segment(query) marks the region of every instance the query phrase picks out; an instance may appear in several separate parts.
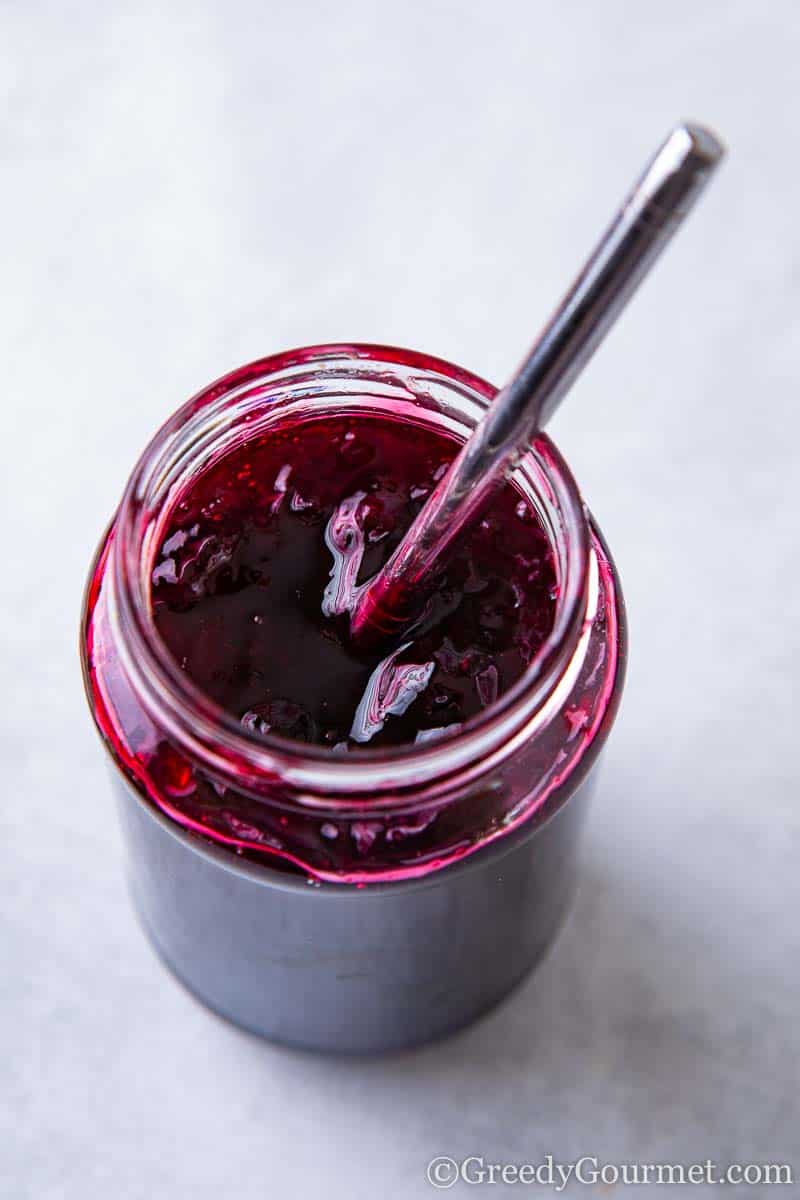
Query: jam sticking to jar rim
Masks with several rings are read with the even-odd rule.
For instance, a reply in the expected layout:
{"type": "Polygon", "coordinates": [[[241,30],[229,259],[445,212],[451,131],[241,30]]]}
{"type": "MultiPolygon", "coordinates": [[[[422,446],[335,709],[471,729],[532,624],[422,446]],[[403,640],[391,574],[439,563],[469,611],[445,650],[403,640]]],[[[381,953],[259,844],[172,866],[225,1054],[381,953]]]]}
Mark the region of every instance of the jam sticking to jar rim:
{"type": "Polygon", "coordinates": [[[84,635],[85,678],[94,716],[115,761],[142,796],[183,829],[265,866],[297,869],[311,882],[363,884],[422,876],[468,856],[525,825],[532,828],[565,801],[592,765],[613,720],[621,690],[625,650],[624,609],[612,563],[587,515],[568,469],[548,438],[538,438],[515,472],[515,485],[540,516],[553,554],[557,593],[552,628],[522,675],[454,733],[415,744],[351,747],[344,754],[244,727],[240,718],[214,702],[179,666],[159,635],[149,600],[176,497],[189,497],[192,483],[240,445],[255,443],[290,422],[323,415],[400,422],[413,438],[421,426],[462,442],[496,392],[490,385],[432,356],[382,347],[349,345],[306,348],[256,362],[225,377],[190,401],[168,421],[139,460],[96,563],[87,593],[84,635]]]}

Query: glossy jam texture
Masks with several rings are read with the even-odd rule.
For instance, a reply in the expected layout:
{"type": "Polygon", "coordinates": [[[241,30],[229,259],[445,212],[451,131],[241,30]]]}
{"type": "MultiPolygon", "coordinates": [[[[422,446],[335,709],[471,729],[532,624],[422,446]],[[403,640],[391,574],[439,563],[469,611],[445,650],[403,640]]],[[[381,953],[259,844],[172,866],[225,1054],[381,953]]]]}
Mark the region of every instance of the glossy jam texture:
{"type": "Polygon", "coordinates": [[[432,428],[362,416],[325,416],[284,426],[228,452],[195,480],[170,513],[152,569],[152,603],[156,627],[183,671],[254,735],[275,735],[330,747],[334,752],[428,741],[447,735],[489,706],[519,678],[552,628],[557,582],[550,545],[534,508],[510,485],[499,494],[479,525],[469,534],[437,586],[422,627],[401,646],[357,654],[349,639],[349,614],[358,590],[386,561],[457,451],[456,443],[432,428]]]}
{"type": "MultiPolygon", "coordinates": [[[[159,705],[138,691],[127,661],[128,638],[114,593],[127,572],[122,528],[113,521],[97,555],[87,590],[83,635],[84,675],[93,716],[115,764],[114,777],[187,833],[260,864],[299,874],[307,883],[366,884],[425,876],[473,853],[521,826],[536,826],[582,779],[603,743],[620,694],[624,653],[621,603],[612,566],[593,526],[591,530],[591,578],[581,639],[556,700],[534,715],[508,753],[498,753],[458,773],[391,794],[391,784],[327,798],[322,783],[311,793],[293,777],[296,762],[304,762],[302,739],[330,746],[338,777],[353,760],[353,777],[365,768],[362,747],[392,754],[392,744],[440,737],[486,706],[510,684],[535,652],[553,617],[554,567],[539,521],[518,492],[509,489],[500,496],[438,592],[439,620],[391,663],[352,655],[346,640],[347,610],[361,581],[382,564],[455,451],[454,441],[391,407],[370,410],[350,398],[348,409],[280,418],[267,439],[250,441],[208,467],[160,518],[150,583],[156,622],[179,664],[257,737],[277,733],[296,741],[290,753],[273,756],[274,772],[252,789],[232,758],[214,775],[171,737],[159,705]]],[[[252,377],[249,367],[224,381],[231,392],[252,377]]],[[[204,401],[218,403],[219,384],[204,401]]],[[[417,369],[437,365],[414,358],[417,369]]]]}

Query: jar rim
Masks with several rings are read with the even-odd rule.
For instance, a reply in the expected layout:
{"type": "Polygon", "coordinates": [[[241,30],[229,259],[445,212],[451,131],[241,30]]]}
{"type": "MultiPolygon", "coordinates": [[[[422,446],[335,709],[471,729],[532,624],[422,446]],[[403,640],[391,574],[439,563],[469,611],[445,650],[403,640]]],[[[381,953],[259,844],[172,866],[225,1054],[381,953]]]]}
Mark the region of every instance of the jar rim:
{"type": "MultiPolygon", "coordinates": [[[[110,610],[120,633],[119,650],[128,678],[143,705],[184,753],[194,757],[213,776],[260,795],[279,784],[296,788],[307,806],[328,810],[353,806],[359,796],[367,798],[372,811],[398,804],[404,791],[438,784],[447,790],[478,762],[487,769],[544,723],[550,704],[579,645],[585,626],[590,577],[590,534],[587,514],[571,471],[547,434],[539,434],[517,469],[536,462],[564,522],[566,545],[552,630],[519,679],[488,708],[468,721],[456,732],[433,742],[383,748],[355,748],[340,757],[326,748],[245,730],[236,718],[205,694],[181,669],[156,629],[151,608],[149,554],[153,550],[155,518],[147,503],[148,489],[165,469],[165,455],[176,448],[193,421],[220,429],[219,416],[235,395],[307,368],[322,381],[327,373],[375,367],[409,369],[469,393],[471,401],[485,410],[498,390],[479,377],[443,359],[412,350],[367,343],[332,343],[280,352],[227,373],[183,404],[159,429],[135,464],[116,516],[110,610]]],[[[196,429],[185,454],[195,452],[200,439],[196,429]]]]}

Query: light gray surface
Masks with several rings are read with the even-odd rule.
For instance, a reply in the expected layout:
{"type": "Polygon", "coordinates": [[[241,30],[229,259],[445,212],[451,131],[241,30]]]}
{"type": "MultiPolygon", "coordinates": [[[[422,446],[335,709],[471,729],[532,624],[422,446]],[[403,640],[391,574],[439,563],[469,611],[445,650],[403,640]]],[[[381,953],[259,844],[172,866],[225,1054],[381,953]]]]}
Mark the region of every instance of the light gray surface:
{"type": "Polygon", "coordinates": [[[606,1161],[799,1160],[798,819],[796,777],[798,371],[800,279],[797,65],[800,58],[800,10],[795,3],[424,3],[4,5],[0,8],[1,333],[4,432],[2,635],[3,870],[0,1065],[0,1195],[13,1199],[430,1196],[423,1169],[435,1153],[518,1161],[596,1154],[606,1161]],[[586,843],[585,883],[573,918],[544,969],[491,1018],[446,1044],[383,1062],[329,1061],[263,1045],[210,1017],[165,974],[143,941],[127,903],[99,748],[81,694],[75,647],[80,592],[92,549],[143,441],[183,397],[235,364],[286,346],[352,337],[433,350],[499,381],[520,355],[653,144],[684,114],[714,123],[732,147],[724,172],[552,427],[606,532],[624,576],[633,632],[629,686],[586,843]]]}

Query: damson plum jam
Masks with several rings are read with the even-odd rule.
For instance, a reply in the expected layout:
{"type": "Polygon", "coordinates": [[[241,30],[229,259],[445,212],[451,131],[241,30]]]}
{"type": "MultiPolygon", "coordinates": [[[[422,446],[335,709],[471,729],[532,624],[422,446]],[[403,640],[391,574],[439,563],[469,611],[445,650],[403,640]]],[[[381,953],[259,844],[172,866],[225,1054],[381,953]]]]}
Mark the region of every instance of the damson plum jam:
{"type": "Polygon", "coordinates": [[[334,345],[287,352],[241,367],[190,399],[161,428],[139,458],[93,564],[85,601],[80,649],[89,704],[109,757],[135,909],[161,957],[201,1000],[250,1031],[307,1048],[367,1053],[411,1046],[461,1027],[504,997],[541,958],[563,920],[577,876],[579,836],[594,764],[614,720],[625,670],[625,621],[615,568],[563,459],[546,436],[538,436],[430,592],[402,597],[419,621],[400,644],[376,641],[374,631],[402,627],[394,607],[361,591],[382,567],[495,395],[495,389],[462,369],[426,355],[380,346],[334,345]],[[367,613],[353,648],[350,613],[367,613]]]}
{"type": "Polygon", "coordinates": [[[193,847],[214,846],[301,881],[365,885],[433,874],[518,830],[532,835],[556,813],[584,779],[606,738],[621,692],[624,641],[623,611],[612,564],[565,464],[548,438],[540,437],[448,565],[418,625],[403,643],[368,652],[354,649],[349,636],[350,612],[362,587],[381,568],[495,393],[489,385],[439,359],[382,347],[334,346],[288,352],[235,371],[193,398],[169,420],[140,458],[97,557],[87,590],[82,656],[90,705],[129,807],[131,795],[193,847]]]}
{"type": "Polygon", "coordinates": [[[156,627],[180,666],[202,690],[253,734],[271,734],[328,747],[339,755],[356,748],[419,744],[451,734],[498,699],[522,674],[552,629],[557,586],[551,545],[533,507],[516,488],[507,485],[465,541],[438,584],[421,628],[402,644],[371,654],[356,652],[349,639],[349,615],[359,588],[381,568],[456,453],[457,443],[434,430],[377,417],[329,416],[288,424],[223,456],[190,485],[171,513],[152,571],[152,606],[156,627]]]}

